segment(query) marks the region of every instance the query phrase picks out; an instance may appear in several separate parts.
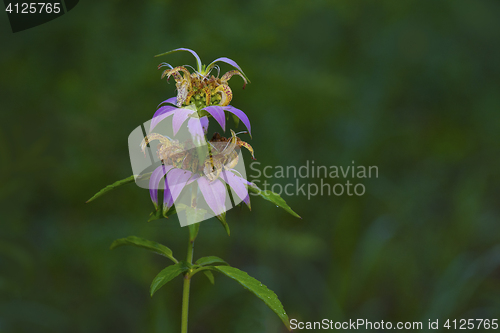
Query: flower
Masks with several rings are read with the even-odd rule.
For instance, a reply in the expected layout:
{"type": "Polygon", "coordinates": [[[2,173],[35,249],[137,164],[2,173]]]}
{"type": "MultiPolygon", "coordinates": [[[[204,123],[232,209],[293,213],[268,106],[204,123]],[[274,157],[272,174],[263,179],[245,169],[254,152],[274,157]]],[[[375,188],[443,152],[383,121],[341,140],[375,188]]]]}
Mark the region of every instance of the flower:
{"type": "MultiPolygon", "coordinates": [[[[244,112],[230,105],[232,98],[232,91],[228,84],[232,76],[237,75],[241,77],[244,81],[243,89],[249,81],[245,74],[236,62],[226,57],[222,57],[215,60],[207,66],[202,65],[201,60],[197,54],[192,50],[185,48],[179,48],[159,55],[159,56],[181,51],[186,51],[192,53],[196,59],[197,63],[197,68],[192,73],[184,66],[180,66],[174,67],[167,63],[161,63],[157,68],[168,67],[162,74],[162,78],[166,76],[167,80],[172,76],[176,82],[177,96],[167,99],[160,104],[152,119],[150,127],[150,133],[158,123],[169,116],[173,115],[173,125],[174,135],[176,135],[179,129],[188,118],[197,118],[206,123],[208,122],[203,117],[211,116],[218,122],[225,132],[225,121],[226,117],[225,112],[231,113],[243,122],[251,136],[251,128],[249,120],[244,112]],[[227,72],[219,78],[220,71],[216,63],[218,62],[224,62],[232,66],[237,69],[227,72]],[[218,73],[217,77],[209,74],[217,67],[218,73]]],[[[190,123],[194,124],[195,120],[190,123]]]]}
{"type": "Polygon", "coordinates": [[[175,203],[175,211],[186,210],[186,215],[192,214],[188,225],[204,219],[198,212],[212,212],[225,224],[224,216],[228,203],[228,191],[230,199],[239,199],[238,203],[243,201],[250,206],[247,186],[251,185],[237,169],[240,148],[244,147],[250,151],[253,158],[253,150],[251,146],[237,137],[232,129],[230,138],[224,138],[216,132],[209,142],[205,137],[207,133],[210,118],[216,119],[224,132],[226,128],[226,113],[232,114],[237,121],[241,120],[251,136],[250,121],[244,112],[229,104],[232,100],[233,94],[228,82],[235,74],[244,80],[244,89],[249,80],[236,62],[226,57],[216,59],[207,66],[202,65],[200,57],[192,49],[180,48],[159,55],[164,55],[180,51],[190,52],[196,59],[196,68],[187,65],[174,67],[167,63],[161,63],[157,69],[167,67],[160,77],[175,80],[177,95],[160,103],[150,123],[149,132],[141,143],[141,150],[145,153],[146,146],[152,141],[159,141],[156,153],[161,163],[151,174],[149,182],[150,195],[157,211],[165,216],[169,215],[175,203]],[[172,137],[153,132],[159,123],[172,115],[172,137]],[[235,68],[220,76],[220,72],[217,62],[224,62],[235,68]],[[177,134],[187,119],[190,138],[186,139],[177,134]],[[160,208],[159,188],[163,189],[163,204],[160,208]],[[188,186],[192,194],[190,199],[185,198],[188,186]],[[197,202],[198,194],[202,195],[204,202],[197,202]],[[215,68],[218,76],[210,75],[215,68]]]}
{"type": "Polygon", "coordinates": [[[192,50],[185,48],[179,48],[156,56],[158,57],[180,51],[186,51],[192,53],[197,61],[197,68],[192,74],[187,70],[185,66],[172,67],[169,63],[161,63],[158,68],[166,66],[170,68],[163,72],[162,77],[168,77],[173,76],[175,80],[178,93],[176,104],[180,108],[183,104],[189,105],[193,96],[200,106],[203,104],[207,106],[217,104],[223,106],[229,105],[232,98],[232,92],[228,84],[229,79],[234,75],[241,76],[244,81],[243,89],[249,81],[245,74],[236,62],[231,59],[224,57],[219,58],[215,60],[207,66],[202,65],[200,57],[192,50]],[[215,67],[217,62],[224,62],[232,66],[237,69],[226,72],[221,78],[209,75],[215,67]]]}
{"type": "MultiPolygon", "coordinates": [[[[222,137],[216,132],[209,142],[210,150],[206,157],[199,162],[199,152],[191,141],[181,142],[170,139],[160,134],[154,133],[148,135],[141,143],[141,148],[144,152],[147,144],[155,140],[159,141],[157,152],[162,164],[152,172],[149,183],[150,195],[156,209],[160,208],[159,203],[158,193],[162,180],[164,180],[163,212],[168,212],[179,197],[184,188],[193,183],[197,185],[206,203],[216,216],[221,216],[226,210],[226,184],[230,187],[238,197],[250,207],[249,193],[246,186],[251,185],[235,168],[239,160],[239,148],[244,147],[250,151],[253,159],[253,149],[249,144],[243,141],[231,130],[232,135],[230,139],[222,137]]],[[[193,193],[197,193],[196,187],[193,193]]]]}

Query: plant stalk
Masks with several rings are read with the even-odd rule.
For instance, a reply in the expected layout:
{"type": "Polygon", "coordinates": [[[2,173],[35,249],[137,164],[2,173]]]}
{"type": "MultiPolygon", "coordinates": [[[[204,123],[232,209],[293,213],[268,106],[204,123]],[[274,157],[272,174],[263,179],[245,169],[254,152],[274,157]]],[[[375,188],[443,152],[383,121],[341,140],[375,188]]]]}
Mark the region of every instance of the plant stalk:
{"type": "MultiPolygon", "coordinates": [[[[189,303],[190,289],[191,275],[191,271],[189,271],[184,275],[183,292],[182,308],[181,327],[181,333],[188,333],[188,317],[189,303]]],[[[193,257],[194,243],[194,239],[192,239],[190,234],[189,240],[186,261],[190,264],[192,264],[193,257]]]]}

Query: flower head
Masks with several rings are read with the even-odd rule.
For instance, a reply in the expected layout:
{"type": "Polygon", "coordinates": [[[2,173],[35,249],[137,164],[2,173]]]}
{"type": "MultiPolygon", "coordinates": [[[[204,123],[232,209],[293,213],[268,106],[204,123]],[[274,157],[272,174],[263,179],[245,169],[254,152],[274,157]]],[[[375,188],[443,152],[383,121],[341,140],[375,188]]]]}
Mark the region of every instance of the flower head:
{"type": "Polygon", "coordinates": [[[184,48],[179,48],[156,56],[165,55],[180,51],[187,51],[195,56],[197,63],[197,68],[190,72],[187,65],[174,67],[167,63],[161,63],[158,68],[169,67],[162,74],[162,78],[167,77],[167,81],[172,76],[176,83],[177,93],[177,97],[172,97],[162,102],[155,113],[151,122],[150,131],[161,121],[169,116],[173,116],[173,129],[175,135],[184,122],[189,118],[198,118],[203,122],[208,124],[204,117],[213,117],[220,125],[225,132],[226,116],[225,112],[231,113],[243,122],[251,136],[251,128],[249,120],[245,113],[229,104],[233,97],[233,93],[227,82],[235,75],[240,76],[244,82],[243,89],[250,81],[237,63],[231,59],[224,57],[219,58],[215,60],[207,66],[202,65],[200,57],[192,50],[184,48]],[[227,72],[219,78],[220,69],[216,63],[219,62],[224,62],[236,68],[227,72]],[[217,76],[210,75],[215,68],[218,72],[217,76]]]}
{"type": "Polygon", "coordinates": [[[195,57],[197,61],[197,68],[192,73],[184,66],[173,67],[167,63],[161,63],[157,68],[168,67],[162,74],[162,78],[167,77],[167,81],[172,76],[176,83],[177,93],[176,106],[180,107],[184,105],[190,105],[193,101],[198,108],[201,108],[212,105],[227,106],[232,99],[232,91],[228,84],[232,76],[237,75],[241,77],[244,81],[243,89],[249,81],[248,79],[236,62],[226,57],[219,58],[215,60],[207,66],[203,65],[198,55],[192,50],[184,48],[180,48],[158,55],[160,56],[180,51],[186,51],[192,53],[195,57]],[[237,69],[228,71],[219,78],[220,71],[219,69],[217,77],[209,74],[217,67],[216,62],[225,62],[237,69]]]}
{"type": "Polygon", "coordinates": [[[162,163],[151,174],[149,186],[151,199],[157,209],[159,204],[158,195],[158,189],[163,185],[164,192],[163,211],[167,212],[173,205],[185,187],[195,182],[207,204],[215,215],[222,215],[226,210],[226,183],[246,205],[250,205],[248,191],[246,187],[249,183],[235,168],[239,160],[239,150],[243,147],[249,150],[253,158],[253,148],[237,136],[232,130],[232,138],[226,138],[216,132],[209,142],[210,151],[200,164],[199,151],[190,140],[182,143],[157,133],[149,134],[141,144],[141,148],[144,152],[147,145],[153,141],[158,141],[157,154],[162,163]],[[160,183],[164,180],[164,184],[160,183]]]}
{"type": "MultiPolygon", "coordinates": [[[[249,205],[248,182],[244,176],[244,165],[240,163],[242,169],[238,170],[237,166],[241,158],[240,149],[244,147],[254,156],[252,146],[240,139],[232,129],[231,136],[227,138],[215,132],[210,141],[206,139],[210,118],[215,119],[225,133],[226,127],[226,118],[230,113],[247,127],[247,133],[251,135],[251,125],[245,113],[229,104],[233,98],[233,93],[227,82],[234,76],[240,76],[244,83],[243,88],[250,81],[236,62],[226,57],[218,58],[206,66],[202,65],[200,57],[193,50],[180,48],[159,55],[159,56],[181,51],[188,51],[196,58],[196,68],[186,65],[175,67],[167,63],[161,63],[158,68],[165,68],[161,78],[174,79],[178,96],[169,98],[161,103],[154,114],[149,127],[149,132],[139,145],[144,153],[147,146],[153,141],[158,141],[156,149],[156,166],[149,179],[150,196],[158,212],[160,208],[159,189],[163,189],[163,205],[161,209],[164,215],[172,209],[175,202],[175,210],[210,211],[222,220],[230,199],[238,203],[243,201],[249,205]],[[172,132],[167,135],[154,131],[159,123],[172,115],[172,132]],[[220,76],[219,61],[230,65],[235,68],[220,76]],[[187,120],[187,130],[180,133],[189,133],[188,138],[178,134],[187,120]],[[191,193],[191,198],[182,201],[187,192],[191,193]],[[197,200],[199,193],[204,200],[197,200]],[[204,201],[206,208],[200,208],[204,201]]],[[[204,220],[196,214],[195,221],[188,221],[188,224],[204,220]]]]}

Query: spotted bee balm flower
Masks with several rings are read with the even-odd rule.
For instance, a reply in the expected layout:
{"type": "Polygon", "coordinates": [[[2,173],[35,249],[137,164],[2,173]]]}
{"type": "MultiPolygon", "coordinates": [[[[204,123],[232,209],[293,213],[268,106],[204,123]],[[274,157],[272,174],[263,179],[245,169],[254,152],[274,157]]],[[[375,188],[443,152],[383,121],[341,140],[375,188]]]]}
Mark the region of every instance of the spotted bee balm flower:
{"type": "Polygon", "coordinates": [[[254,184],[246,180],[241,148],[248,150],[254,160],[254,151],[250,144],[241,139],[238,134],[252,134],[252,128],[248,117],[243,111],[230,104],[233,100],[233,92],[228,83],[233,76],[239,76],[243,81],[243,89],[250,81],[239,65],[234,60],[224,57],[218,58],[207,65],[203,65],[197,53],[187,48],[178,48],[157,56],[183,51],[191,53],[196,58],[196,66],[192,67],[188,65],[174,66],[164,62],[157,67],[164,70],[160,77],[175,80],[176,95],[165,100],[159,104],[151,119],[135,129],[129,136],[129,150],[134,176],[111,185],[96,194],[90,201],[118,186],[131,181],[149,190],[155,210],[150,216],[150,221],[177,213],[182,226],[193,224],[214,216],[220,220],[229,233],[225,218],[225,212],[232,207],[243,202],[250,207],[249,192],[262,197],[298,217],[278,194],[268,191],[262,191],[254,184]],[[215,119],[224,133],[230,115],[237,126],[241,120],[247,130],[237,134],[231,129],[229,135],[214,133],[208,141],[210,119],[215,119]],[[233,68],[222,75],[218,63],[229,65],[233,68]]]}
{"type": "Polygon", "coordinates": [[[200,163],[198,153],[191,141],[181,142],[172,140],[160,134],[154,133],[148,135],[141,144],[141,149],[145,151],[147,144],[154,140],[158,140],[157,153],[162,165],[158,166],[151,174],[149,185],[151,198],[154,204],[158,209],[158,193],[159,183],[164,180],[163,211],[167,212],[171,209],[183,189],[188,185],[196,181],[200,191],[211,210],[218,216],[225,212],[226,185],[230,186],[240,199],[250,207],[249,195],[246,186],[251,185],[235,168],[240,160],[238,151],[242,146],[249,150],[253,158],[253,150],[251,146],[236,136],[235,132],[231,130],[232,136],[230,140],[221,136],[216,132],[209,142],[211,152],[200,163]]]}
{"type": "Polygon", "coordinates": [[[244,112],[230,105],[233,96],[232,91],[228,84],[229,79],[235,75],[242,77],[244,84],[243,89],[249,81],[237,63],[229,58],[222,57],[215,60],[207,66],[202,65],[200,58],[194,51],[184,48],[180,48],[158,55],[160,56],[180,51],[187,51],[192,53],[195,57],[197,61],[197,69],[192,73],[184,66],[173,67],[167,63],[161,63],[158,68],[167,67],[171,68],[163,71],[162,78],[171,76],[175,79],[177,91],[177,96],[168,99],[160,104],[174,104],[159,107],[153,117],[151,124],[151,130],[162,120],[173,114],[174,134],[176,134],[179,128],[185,120],[196,112],[201,119],[207,115],[211,115],[220,125],[225,132],[225,111],[231,113],[242,121],[251,135],[251,129],[249,120],[244,112]],[[221,78],[210,75],[215,68],[220,72],[216,63],[223,62],[232,66],[237,69],[226,72],[221,78]]]}
{"type": "Polygon", "coordinates": [[[178,95],[177,96],[176,104],[179,108],[183,105],[189,105],[193,96],[198,106],[218,105],[223,106],[229,105],[232,98],[232,91],[228,84],[229,79],[234,75],[240,75],[244,81],[243,89],[249,81],[246,76],[236,62],[226,57],[222,57],[215,60],[207,66],[202,65],[201,60],[195,52],[189,49],[183,48],[180,48],[158,55],[159,56],[165,55],[179,51],[187,51],[192,53],[196,59],[197,63],[197,68],[192,74],[187,70],[185,66],[172,67],[169,63],[161,63],[157,68],[167,67],[171,68],[163,71],[162,78],[167,76],[167,80],[171,76],[175,78],[178,95]],[[218,69],[217,62],[224,62],[232,66],[237,69],[226,72],[221,78],[209,74],[214,68],[218,69]]]}
{"type": "Polygon", "coordinates": [[[188,313],[191,277],[202,271],[213,284],[214,280],[212,272],[220,273],[236,281],[254,294],[276,313],[290,331],[289,318],[275,293],[257,280],[219,258],[214,256],[203,257],[193,262],[194,243],[199,231],[201,221],[216,215],[229,235],[229,228],[225,216],[228,209],[243,202],[250,208],[250,192],[262,197],[295,216],[299,217],[278,194],[268,191],[263,191],[245,179],[245,170],[242,161],[242,148],[248,151],[254,160],[254,151],[251,145],[237,136],[244,133],[252,134],[249,120],[245,113],[231,105],[233,93],[227,82],[235,75],[240,76],[246,84],[250,82],[237,63],[228,58],[218,58],[207,66],[203,66],[198,55],[190,49],[180,48],[162,54],[169,54],[180,51],[190,52],[196,59],[196,68],[187,65],[174,67],[166,63],[160,64],[159,68],[168,67],[162,74],[162,78],[174,78],[178,95],[161,102],[151,120],[136,128],[129,136],[129,150],[134,175],[106,187],[93,196],[88,202],[121,185],[135,181],[137,185],[148,189],[155,209],[149,220],[156,220],[176,213],[182,226],[188,226],[189,236],[186,260],[177,260],[169,248],[153,241],[133,236],[116,240],[111,244],[111,249],[124,245],[136,246],[167,257],[174,263],[166,267],[154,278],[150,288],[151,296],[165,284],[180,274],[184,276],[181,327],[181,333],[188,333],[188,313]],[[227,136],[214,132],[207,141],[210,118],[214,119],[226,133],[226,117],[230,114],[236,123],[240,121],[246,126],[247,131],[236,133],[232,128],[227,136]],[[221,76],[217,62],[229,64],[234,68],[221,76]],[[218,76],[210,74],[217,69],[218,76]],[[163,121],[171,116],[173,121],[163,121]]]}
{"type": "Polygon", "coordinates": [[[199,214],[187,214],[185,222],[181,221],[181,225],[191,224],[215,215],[225,224],[225,214],[228,205],[233,205],[227,196],[232,194],[233,204],[243,201],[250,207],[250,201],[247,187],[252,186],[238,170],[237,165],[241,158],[240,148],[244,147],[250,151],[254,160],[253,148],[241,139],[231,130],[232,137],[226,138],[216,132],[210,141],[206,140],[210,117],[215,119],[224,131],[226,130],[226,115],[231,114],[245,125],[248,132],[241,132],[251,134],[251,126],[248,118],[244,112],[230,105],[233,94],[228,82],[235,74],[243,79],[245,87],[249,80],[236,62],[228,58],[218,58],[207,66],[203,66],[199,57],[194,51],[182,47],[161,55],[185,50],[195,56],[197,63],[196,69],[187,65],[174,67],[167,63],[161,63],[158,68],[168,67],[162,74],[162,78],[174,78],[178,95],[161,102],[149,125],[149,132],[140,143],[141,151],[145,153],[146,148],[151,141],[158,141],[155,157],[161,162],[151,174],[149,182],[150,195],[158,214],[159,207],[158,191],[163,189],[163,198],[162,215],[167,217],[175,204],[176,214],[181,210],[196,210],[199,214]],[[172,116],[172,127],[171,136],[153,132],[163,120],[172,116]],[[220,69],[216,62],[224,62],[236,68],[225,73],[219,79],[220,69]],[[177,139],[178,133],[182,134],[186,120],[189,136],[183,140],[177,139]],[[182,191],[190,191],[192,197],[178,203],[182,191]],[[203,204],[198,197],[198,191],[209,209],[200,208],[203,204]],[[196,185],[188,190],[184,189],[192,184],[196,185]],[[217,70],[217,77],[211,73],[217,70]],[[192,73],[187,68],[193,68],[192,73]],[[202,214],[204,210],[207,214],[202,214]]]}

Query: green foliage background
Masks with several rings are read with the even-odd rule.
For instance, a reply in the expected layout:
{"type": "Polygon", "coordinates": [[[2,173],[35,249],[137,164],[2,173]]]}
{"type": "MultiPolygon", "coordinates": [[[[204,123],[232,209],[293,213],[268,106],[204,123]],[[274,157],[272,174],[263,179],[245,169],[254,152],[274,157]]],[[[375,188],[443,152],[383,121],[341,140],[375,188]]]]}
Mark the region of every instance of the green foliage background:
{"type": "MultiPolygon", "coordinates": [[[[175,332],[180,326],[181,279],[174,280],[149,299],[149,283],[169,260],[133,248],[107,249],[114,239],[135,235],[164,243],[179,257],[184,257],[187,232],[174,218],[146,223],[152,207],[147,190],[129,184],[86,206],[84,202],[99,189],[131,174],[127,143],[129,132],[152,116],[159,102],[173,95],[175,86],[161,79],[156,67],[161,60],[176,64],[194,63],[190,54],[176,54],[156,60],[153,55],[178,47],[194,48],[206,63],[222,55],[236,60],[253,82],[241,91],[239,77],[230,81],[235,96],[232,104],[246,112],[252,123],[254,148],[260,165],[302,165],[314,159],[316,165],[377,165],[380,177],[364,181],[367,190],[365,196],[282,196],[304,218],[300,220],[256,197],[252,202],[252,211],[233,209],[226,215],[232,231],[230,238],[216,220],[203,221],[194,256],[216,255],[259,279],[278,294],[291,318],[310,321],[328,318],[338,321],[361,318],[376,321],[422,321],[452,318],[500,318],[500,176],[500,19],[499,1],[240,1],[223,0],[210,2],[191,1],[83,2],[61,19],[12,35],[5,13],[0,16],[0,332],[175,332]]],[[[283,323],[260,301],[225,276],[217,276],[214,287],[201,275],[193,280],[190,320],[190,332],[281,332],[283,323]]],[[[287,179],[271,179],[273,183],[287,184],[287,179]]],[[[344,180],[328,179],[331,184],[344,180]]]]}

